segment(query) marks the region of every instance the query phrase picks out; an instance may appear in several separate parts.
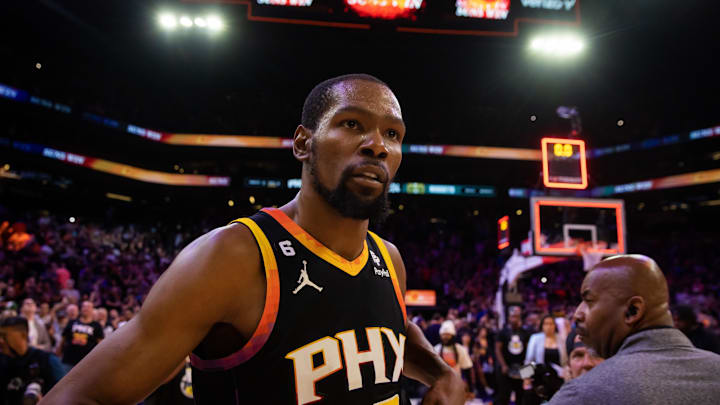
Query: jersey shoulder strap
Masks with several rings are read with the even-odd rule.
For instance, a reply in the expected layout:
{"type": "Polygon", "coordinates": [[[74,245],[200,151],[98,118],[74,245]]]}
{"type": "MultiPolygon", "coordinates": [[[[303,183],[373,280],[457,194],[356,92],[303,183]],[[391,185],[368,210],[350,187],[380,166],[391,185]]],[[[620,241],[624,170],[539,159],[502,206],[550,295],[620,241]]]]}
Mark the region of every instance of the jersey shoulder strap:
{"type": "Polygon", "coordinates": [[[397,299],[402,311],[404,321],[407,322],[407,317],[406,308],[403,295],[400,286],[395,267],[391,257],[383,239],[376,234],[368,230],[368,233],[377,246],[390,273],[397,299]]]}
{"type": "Polygon", "coordinates": [[[194,354],[190,355],[193,366],[203,370],[229,370],[249,360],[265,345],[274,327],[279,309],[280,293],[280,286],[277,263],[271,245],[263,231],[252,218],[239,218],[229,223],[241,223],[251,231],[260,251],[266,279],[266,285],[265,304],[259,324],[246,344],[238,351],[222,358],[216,359],[202,359],[194,354]]]}

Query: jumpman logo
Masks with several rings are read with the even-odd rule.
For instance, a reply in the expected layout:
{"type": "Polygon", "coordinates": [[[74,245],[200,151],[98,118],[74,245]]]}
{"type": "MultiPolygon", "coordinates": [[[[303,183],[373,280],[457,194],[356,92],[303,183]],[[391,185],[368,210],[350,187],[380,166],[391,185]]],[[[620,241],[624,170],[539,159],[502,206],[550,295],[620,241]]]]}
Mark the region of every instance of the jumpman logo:
{"type": "Polygon", "coordinates": [[[308,275],[306,267],[307,263],[304,259],[303,262],[303,269],[300,270],[301,274],[298,280],[299,285],[297,287],[293,292],[293,294],[297,294],[302,288],[306,286],[310,286],[316,289],[320,292],[324,289],[311,281],[310,282],[308,275]]]}

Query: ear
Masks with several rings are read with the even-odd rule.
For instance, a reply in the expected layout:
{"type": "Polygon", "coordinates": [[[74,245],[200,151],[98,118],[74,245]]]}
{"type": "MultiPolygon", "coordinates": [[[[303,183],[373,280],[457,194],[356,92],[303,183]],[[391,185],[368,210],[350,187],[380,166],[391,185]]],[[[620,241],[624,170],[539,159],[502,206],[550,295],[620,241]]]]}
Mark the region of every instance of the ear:
{"type": "Polygon", "coordinates": [[[293,154],[297,160],[304,163],[309,160],[310,154],[311,153],[312,131],[299,124],[294,134],[293,145],[293,154]]]}
{"type": "Polygon", "coordinates": [[[643,318],[645,314],[647,309],[645,301],[643,297],[639,296],[634,296],[627,300],[625,318],[625,323],[629,325],[633,325],[643,318]]]}

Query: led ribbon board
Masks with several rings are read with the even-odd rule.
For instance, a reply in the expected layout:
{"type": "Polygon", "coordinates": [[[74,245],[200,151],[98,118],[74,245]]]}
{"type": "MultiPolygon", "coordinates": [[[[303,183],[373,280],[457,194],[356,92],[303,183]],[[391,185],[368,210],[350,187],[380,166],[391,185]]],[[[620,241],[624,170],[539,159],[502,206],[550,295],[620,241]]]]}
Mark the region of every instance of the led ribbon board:
{"type": "Polygon", "coordinates": [[[580,0],[543,0],[539,2],[528,0],[334,0],[181,0],[187,3],[218,3],[244,5],[247,9],[247,19],[253,21],[369,30],[377,27],[403,32],[450,35],[518,36],[520,23],[564,25],[576,27],[580,25],[580,0]]]}
{"type": "Polygon", "coordinates": [[[586,189],[588,185],[587,176],[587,168],[585,146],[585,142],[581,140],[554,138],[543,138],[541,147],[543,170],[543,181],[545,186],[549,188],[586,189]]]}

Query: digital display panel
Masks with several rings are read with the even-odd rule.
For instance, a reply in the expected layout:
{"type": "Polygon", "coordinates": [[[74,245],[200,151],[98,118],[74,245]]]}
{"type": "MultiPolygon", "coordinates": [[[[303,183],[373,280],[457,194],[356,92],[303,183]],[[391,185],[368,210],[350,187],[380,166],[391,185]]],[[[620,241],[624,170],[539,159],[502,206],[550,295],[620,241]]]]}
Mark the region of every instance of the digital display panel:
{"type": "Polygon", "coordinates": [[[416,290],[410,289],[406,291],[405,298],[405,304],[408,306],[436,306],[436,292],[433,290],[416,290]]]}
{"type": "Polygon", "coordinates": [[[541,150],[543,167],[543,182],[546,187],[551,188],[586,189],[588,185],[587,178],[587,168],[585,146],[585,142],[581,140],[556,138],[543,138],[541,142],[542,146],[541,150]]]}
{"type": "Polygon", "coordinates": [[[504,216],[498,220],[498,250],[502,250],[506,248],[510,245],[510,235],[509,216],[504,216]]]}
{"type": "Polygon", "coordinates": [[[545,24],[579,26],[581,22],[579,0],[393,0],[182,0],[187,3],[227,3],[247,6],[247,20],[253,21],[369,30],[376,28],[401,32],[448,35],[518,36],[521,24],[545,24]]]}
{"type": "Polygon", "coordinates": [[[401,18],[410,18],[414,16],[416,11],[424,7],[425,0],[345,0],[345,4],[349,7],[351,11],[362,17],[376,18],[390,20],[401,18]]]}

